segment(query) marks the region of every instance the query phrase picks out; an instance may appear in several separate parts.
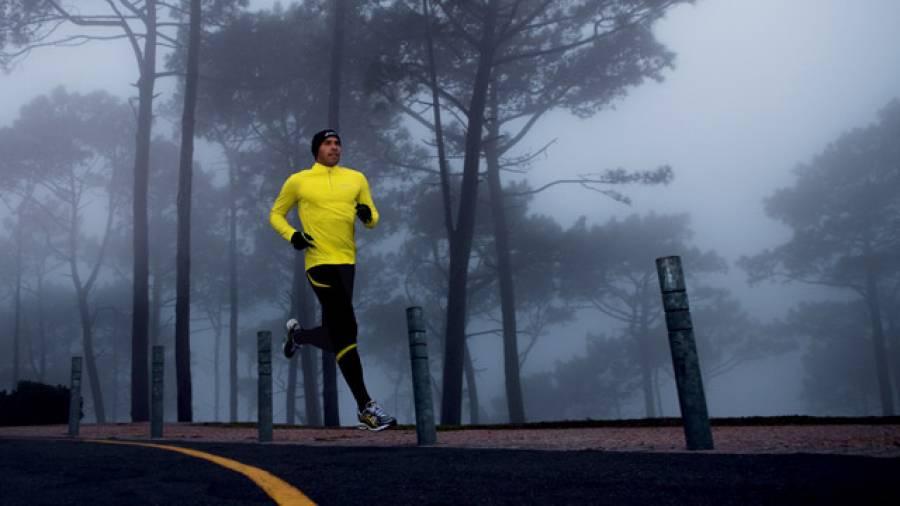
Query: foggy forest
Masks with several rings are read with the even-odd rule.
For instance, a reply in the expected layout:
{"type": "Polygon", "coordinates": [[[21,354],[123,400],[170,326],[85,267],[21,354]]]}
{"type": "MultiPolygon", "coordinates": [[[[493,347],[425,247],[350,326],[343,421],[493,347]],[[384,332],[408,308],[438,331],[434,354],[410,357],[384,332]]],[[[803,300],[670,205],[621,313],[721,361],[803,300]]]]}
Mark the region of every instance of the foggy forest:
{"type": "MultiPolygon", "coordinates": [[[[273,201],[287,177],[312,165],[310,138],[325,127],[341,132],[342,164],[365,173],[381,218],[374,230],[357,225],[355,302],[360,352],[370,392],[404,424],[415,418],[405,308],[423,307],[435,409],[443,425],[676,417],[679,409],[655,258],[681,256],[710,416],[896,414],[900,390],[900,70],[896,28],[900,5],[892,1],[478,0],[133,1],[0,0],[0,306],[0,389],[12,390],[21,380],[66,385],[72,356],[84,357],[84,420],[98,422],[148,421],[150,347],[164,345],[166,420],[235,422],[256,420],[257,331],[272,331],[275,423],[335,426],[352,422],[356,406],[332,356],[305,345],[291,360],[279,354],[285,320],[296,316],[305,327],[317,326],[321,311],[304,277],[303,257],[268,224],[273,201]]],[[[296,211],[287,218],[301,229],[296,211]]]]}

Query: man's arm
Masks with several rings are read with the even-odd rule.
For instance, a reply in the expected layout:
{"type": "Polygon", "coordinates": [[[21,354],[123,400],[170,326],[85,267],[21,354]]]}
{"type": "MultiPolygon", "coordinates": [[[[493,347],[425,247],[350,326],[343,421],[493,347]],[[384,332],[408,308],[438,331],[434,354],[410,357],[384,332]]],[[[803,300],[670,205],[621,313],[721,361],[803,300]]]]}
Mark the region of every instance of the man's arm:
{"type": "Polygon", "coordinates": [[[377,224],[379,220],[379,214],[372,199],[369,185],[367,180],[364,175],[360,174],[362,181],[360,192],[357,199],[358,204],[364,205],[368,207],[371,213],[371,219],[367,222],[363,222],[366,227],[370,229],[374,228],[377,224]]]}
{"type": "Polygon", "coordinates": [[[272,227],[287,241],[291,241],[291,238],[296,231],[286,219],[286,214],[297,204],[296,191],[296,184],[293,180],[293,175],[285,182],[270,211],[269,220],[272,227]]]}

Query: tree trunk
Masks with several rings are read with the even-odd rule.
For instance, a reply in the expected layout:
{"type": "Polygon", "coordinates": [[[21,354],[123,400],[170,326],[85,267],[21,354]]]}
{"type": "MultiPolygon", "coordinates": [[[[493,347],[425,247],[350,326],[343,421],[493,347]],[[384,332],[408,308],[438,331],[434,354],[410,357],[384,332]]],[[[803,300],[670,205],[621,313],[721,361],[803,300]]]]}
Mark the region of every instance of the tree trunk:
{"type": "Polygon", "coordinates": [[[878,380],[880,399],[883,416],[894,416],[893,396],[888,366],[885,340],[883,328],[879,295],[875,269],[871,261],[866,261],[865,265],[866,273],[866,302],[868,307],[872,331],[872,338],[877,380],[878,380]]]}
{"type": "MultiPolygon", "coordinates": [[[[88,309],[87,294],[82,287],[76,286],[76,294],[78,299],[79,313],[81,321],[83,346],[85,366],[86,366],[97,423],[105,423],[106,421],[102,390],[95,358],[93,339],[92,319],[88,309]]],[[[76,284],[80,284],[76,276],[76,284]]]]}
{"type": "Polygon", "coordinates": [[[289,360],[287,385],[286,392],[286,400],[285,404],[286,408],[286,418],[285,422],[289,425],[294,425],[296,422],[295,418],[296,412],[296,396],[297,374],[297,356],[296,354],[289,360]]]}
{"type": "Polygon", "coordinates": [[[468,268],[474,231],[482,134],[487,93],[491,75],[494,46],[493,34],[496,21],[496,2],[492,1],[486,18],[481,43],[478,68],[475,77],[469,109],[469,117],[466,134],[462,184],[459,203],[458,224],[450,242],[450,257],[445,346],[441,410],[441,423],[448,425],[459,425],[461,416],[462,383],[465,339],[468,268]]]}
{"type": "Polygon", "coordinates": [[[334,0],[334,13],[332,39],[332,48],[330,66],[328,118],[328,127],[332,128],[339,131],[340,123],[339,119],[340,113],[342,63],[344,44],[343,32],[347,6],[347,0],[334,0]]]}
{"type": "Polygon", "coordinates": [[[112,412],[111,421],[115,422],[119,421],[118,412],[119,414],[119,353],[120,345],[119,340],[120,336],[124,334],[121,330],[120,315],[118,311],[114,311],[114,320],[112,326],[112,378],[111,382],[113,386],[112,395],[112,412]]]}
{"type": "Polygon", "coordinates": [[[322,426],[321,408],[319,400],[316,359],[317,358],[316,351],[313,347],[307,346],[303,346],[300,351],[301,355],[301,365],[303,381],[305,417],[307,426],[322,426]]]}
{"type": "Polygon", "coordinates": [[[162,293],[163,288],[162,275],[161,256],[158,252],[154,252],[150,258],[151,267],[149,271],[152,275],[152,285],[150,286],[148,335],[149,347],[162,344],[164,343],[161,337],[161,327],[162,293]]]}
{"type": "Polygon", "coordinates": [[[42,384],[45,380],[46,372],[46,358],[47,354],[46,339],[45,309],[43,296],[44,288],[43,277],[44,279],[43,267],[40,267],[37,278],[37,304],[38,328],[40,352],[39,367],[39,380],[42,384]]]}
{"type": "MultiPolygon", "coordinates": [[[[301,365],[302,369],[306,422],[309,426],[322,426],[321,408],[319,398],[315,350],[310,346],[301,346],[301,365]]],[[[295,257],[293,285],[293,314],[296,314],[303,327],[312,327],[315,320],[315,303],[306,282],[303,256],[298,253],[295,257]]]]}
{"type": "Polygon", "coordinates": [[[642,386],[645,409],[645,416],[648,418],[654,418],[657,416],[653,382],[653,370],[649,350],[648,350],[645,336],[638,336],[639,349],[638,352],[640,356],[642,386]]]}
{"type": "MultiPolygon", "coordinates": [[[[292,425],[296,423],[296,398],[297,376],[297,363],[298,359],[296,353],[289,361],[285,403],[286,409],[286,423],[292,425]]],[[[303,306],[296,301],[297,294],[298,296],[296,287],[292,287],[292,301],[290,313],[300,319],[300,307],[303,306]]],[[[298,281],[295,278],[294,282],[298,281]]]]}
{"type": "Polygon", "coordinates": [[[21,306],[22,250],[22,242],[21,205],[20,212],[17,217],[16,234],[16,261],[14,312],[13,354],[13,368],[12,389],[16,389],[20,376],[20,363],[21,319],[21,306]]]}
{"type": "MultiPolygon", "coordinates": [[[[340,103],[342,64],[344,41],[343,33],[344,21],[346,16],[347,0],[334,0],[334,20],[332,36],[329,89],[328,127],[340,131],[340,103]]],[[[323,383],[322,389],[325,426],[340,426],[337,380],[337,366],[334,352],[321,351],[323,383]]]]}
{"type": "Polygon", "coordinates": [[[650,347],[648,341],[648,330],[642,319],[641,308],[631,306],[631,312],[632,322],[629,326],[629,334],[634,344],[636,356],[640,367],[641,379],[641,384],[646,418],[652,418],[656,417],[656,408],[654,392],[652,358],[651,360],[650,347]]]}
{"type": "Polygon", "coordinates": [[[888,348],[887,355],[890,358],[889,363],[889,368],[892,372],[893,386],[893,391],[896,401],[900,395],[900,331],[896,317],[896,313],[889,312],[888,321],[888,327],[886,332],[888,348]]]}
{"type": "Polygon", "coordinates": [[[433,112],[435,131],[435,138],[438,158],[446,232],[449,241],[453,239],[454,228],[453,224],[452,199],[449,177],[449,169],[446,156],[443,132],[436,64],[434,56],[433,43],[431,29],[431,18],[428,0],[423,0],[423,13],[425,20],[426,46],[427,50],[430,82],[433,104],[433,112]]]}
{"type": "MultiPolygon", "coordinates": [[[[33,334],[29,332],[29,336],[24,340],[28,345],[28,363],[30,366],[33,378],[37,378],[40,374],[38,365],[35,361],[36,354],[34,348],[35,346],[33,334]]],[[[22,322],[23,329],[34,330],[27,318],[28,313],[23,314],[23,324],[22,322]]]]}
{"type": "Polygon", "coordinates": [[[183,108],[177,201],[178,231],[177,248],[176,313],[175,351],[177,390],[177,418],[179,422],[191,422],[193,418],[192,413],[192,391],[190,353],[190,330],[191,214],[194,131],[199,59],[201,0],[190,0],[190,23],[184,101],[183,108]]]}
{"type": "Polygon", "coordinates": [[[148,258],[147,189],[152,120],[153,95],[156,69],[156,0],[146,0],[146,35],[139,81],[139,104],[134,171],[133,216],[134,221],[133,234],[133,256],[132,357],[131,392],[131,416],[133,422],[144,422],[149,420],[148,321],[148,258]]]}
{"type": "Polygon", "coordinates": [[[221,320],[219,320],[219,323],[216,329],[214,348],[214,412],[213,421],[220,421],[221,374],[220,371],[221,345],[221,339],[222,335],[221,320]]]}
{"type": "MultiPolygon", "coordinates": [[[[642,356],[641,371],[642,381],[642,387],[645,409],[645,418],[652,418],[656,417],[652,379],[652,371],[647,362],[647,358],[642,356]]],[[[645,353],[642,350],[642,355],[645,353]]]]}
{"type": "MultiPolygon", "coordinates": [[[[487,175],[490,197],[501,306],[505,375],[505,384],[509,421],[513,423],[524,423],[525,417],[521,387],[518,350],[515,293],[508,236],[508,227],[506,219],[500,174],[500,156],[497,145],[500,138],[500,132],[496,120],[489,124],[489,140],[484,147],[487,164],[487,175]]],[[[498,117],[496,90],[492,85],[491,90],[491,107],[494,118],[498,117]]]]}
{"type": "Polygon", "coordinates": [[[338,405],[337,372],[335,354],[321,349],[322,387],[323,410],[324,418],[324,425],[334,427],[339,426],[340,422],[338,405]]]}
{"type": "Polygon", "coordinates": [[[238,282],[236,224],[237,219],[236,188],[236,160],[230,155],[229,164],[229,258],[229,346],[228,350],[229,370],[229,420],[233,423],[237,421],[238,403],[238,381],[237,360],[238,356],[237,341],[239,308],[238,303],[238,282]]]}
{"type": "Polygon", "coordinates": [[[661,400],[661,394],[659,378],[659,368],[653,368],[653,374],[654,396],[656,403],[656,414],[660,417],[664,417],[663,407],[661,400]]]}
{"type": "Polygon", "coordinates": [[[72,282],[77,300],[80,322],[82,330],[82,340],[84,355],[93,401],[96,419],[98,423],[105,423],[106,420],[101,383],[99,377],[94,350],[93,335],[94,318],[90,312],[88,299],[103,259],[115,212],[114,202],[111,191],[107,211],[106,226],[101,245],[92,272],[83,283],[78,270],[78,251],[79,225],[82,220],[79,214],[80,204],[74,187],[72,187],[71,212],[68,225],[68,260],[72,282]]]}
{"type": "Polygon", "coordinates": [[[475,377],[475,371],[468,345],[466,342],[465,353],[465,375],[468,394],[470,407],[470,423],[476,425],[480,423],[479,412],[479,405],[476,378],[475,377]]]}

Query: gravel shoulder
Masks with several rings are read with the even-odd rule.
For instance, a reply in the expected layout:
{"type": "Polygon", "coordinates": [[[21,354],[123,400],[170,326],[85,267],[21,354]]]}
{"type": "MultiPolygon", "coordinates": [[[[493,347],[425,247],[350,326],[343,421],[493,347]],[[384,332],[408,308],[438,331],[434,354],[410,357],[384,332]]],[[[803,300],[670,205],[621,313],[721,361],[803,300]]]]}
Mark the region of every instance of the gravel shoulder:
{"type": "MultiPolygon", "coordinates": [[[[851,455],[882,457],[900,457],[900,423],[830,424],[726,426],[712,426],[715,449],[691,453],[782,454],[803,453],[851,455]]],[[[648,427],[604,427],[535,428],[477,428],[461,430],[439,430],[437,447],[464,448],[529,449],[559,451],[686,452],[683,428],[676,426],[648,427]]],[[[273,444],[296,444],[314,446],[357,446],[416,447],[415,429],[407,426],[374,433],[350,427],[334,428],[310,428],[275,425],[273,444]]],[[[257,427],[248,425],[166,423],[162,440],[201,442],[256,442],[257,427]]],[[[121,423],[117,424],[82,424],[78,439],[112,439],[149,440],[149,423],[121,423]]],[[[0,427],[0,438],[38,438],[45,439],[68,438],[66,425],[0,427]]]]}

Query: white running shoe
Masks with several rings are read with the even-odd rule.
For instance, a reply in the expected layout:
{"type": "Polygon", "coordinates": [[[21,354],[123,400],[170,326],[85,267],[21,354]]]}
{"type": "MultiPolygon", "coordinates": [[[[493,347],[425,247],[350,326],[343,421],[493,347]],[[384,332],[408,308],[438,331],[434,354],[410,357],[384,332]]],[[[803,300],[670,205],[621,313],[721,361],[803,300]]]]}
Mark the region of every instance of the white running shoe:
{"type": "Polygon", "coordinates": [[[291,318],[285,323],[285,336],[283,342],[283,352],[286,358],[291,359],[298,347],[293,338],[293,333],[302,329],[297,319],[291,318]]]}
{"type": "Polygon", "coordinates": [[[396,419],[385,412],[384,409],[373,400],[370,400],[362,411],[358,412],[358,419],[361,424],[357,427],[360,429],[374,431],[380,431],[397,424],[396,419]]]}

